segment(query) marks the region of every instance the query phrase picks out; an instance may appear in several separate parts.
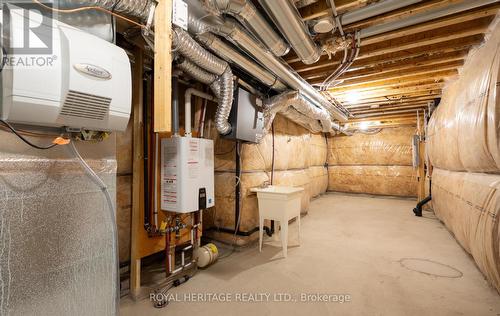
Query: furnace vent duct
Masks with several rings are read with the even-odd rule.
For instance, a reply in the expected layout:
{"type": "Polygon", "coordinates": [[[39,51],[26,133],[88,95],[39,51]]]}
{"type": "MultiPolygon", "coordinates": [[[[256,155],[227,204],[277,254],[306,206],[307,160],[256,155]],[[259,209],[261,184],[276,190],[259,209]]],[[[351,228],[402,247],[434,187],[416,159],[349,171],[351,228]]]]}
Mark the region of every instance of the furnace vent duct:
{"type": "Polygon", "coordinates": [[[217,76],[204,70],[203,69],[187,59],[183,59],[177,63],[177,67],[185,73],[192,77],[194,79],[209,86],[214,94],[219,100],[220,96],[220,83],[217,76]]]}
{"type": "Polygon", "coordinates": [[[274,97],[266,101],[264,113],[265,119],[265,126],[266,130],[270,129],[276,114],[279,113],[314,133],[325,132],[332,132],[332,122],[329,114],[325,109],[316,107],[306,98],[298,92],[292,91],[274,97]]]}
{"type": "Polygon", "coordinates": [[[253,61],[246,57],[226,43],[213,34],[209,33],[205,33],[198,36],[197,39],[206,47],[216,54],[223,58],[227,61],[235,64],[242,68],[245,71],[267,86],[278,91],[282,91],[286,90],[286,87],[277,77],[258,65],[253,61]]]}
{"type": "Polygon", "coordinates": [[[299,92],[311,100],[311,106],[315,106],[320,108],[324,108],[330,113],[332,117],[340,121],[347,121],[347,114],[335,105],[326,100],[324,96],[298,75],[287,65],[268,51],[242,28],[238,23],[228,20],[221,26],[214,27],[210,30],[220,35],[229,38],[232,42],[236,43],[239,47],[272,72],[290,88],[299,92]]]}
{"type": "Polygon", "coordinates": [[[172,45],[175,50],[198,66],[207,71],[217,75],[220,86],[220,91],[218,100],[219,104],[217,108],[215,120],[216,127],[220,134],[225,135],[231,131],[231,126],[228,120],[232,106],[234,83],[231,69],[228,63],[211,54],[203,48],[188,34],[183,30],[177,27],[173,28],[173,38],[172,45]]]}
{"type": "Polygon", "coordinates": [[[261,40],[263,44],[269,48],[274,55],[279,56],[285,56],[289,51],[290,47],[273,29],[262,15],[257,10],[250,0],[204,0],[212,3],[211,6],[217,8],[222,13],[232,15],[240,22],[255,36],[261,40]]]}
{"type": "Polygon", "coordinates": [[[288,0],[259,0],[259,2],[267,13],[273,20],[278,28],[285,37],[299,58],[306,64],[312,64],[318,61],[321,56],[322,50],[316,44],[309,33],[308,28],[302,20],[299,13],[293,3],[288,0]]]}
{"type": "Polygon", "coordinates": [[[96,6],[104,8],[108,10],[114,10],[114,11],[139,18],[144,21],[148,19],[151,7],[156,5],[156,2],[152,0],[80,0],[71,2],[80,6],[96,6]]]}

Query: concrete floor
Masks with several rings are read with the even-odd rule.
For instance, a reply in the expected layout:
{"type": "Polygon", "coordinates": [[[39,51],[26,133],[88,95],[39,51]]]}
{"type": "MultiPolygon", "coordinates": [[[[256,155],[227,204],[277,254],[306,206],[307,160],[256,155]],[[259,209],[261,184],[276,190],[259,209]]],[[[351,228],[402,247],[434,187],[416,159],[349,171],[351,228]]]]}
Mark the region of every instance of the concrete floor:
{"type": "Polygon", "coordinates": [[[294,223],[290,229],[290,245],[287,259],[282,259],[279,243],[268,241],[260,254],[257,245],[233,254],[198,274],[186,284],[169,292],[177,296],[176,300],[163,309],[154,309],[149,299],[135,303],[128,299],[123,300],[120,315],[308,315],[500,315],[500,299],[496,291],[487,283],[469,255],[461,248],[442,224],[430,213],[426,213],[424,218],[415,218],[411,211],[415,203],[411,200],[337,194],[329,194],[312,202],[309,214],[302,219],[302,231],[301,246],[296,248],[296,228],[294,223]],[[231,302],[182,302],[185,293],[231,293],[231,302]],[[330,296],[331,302],[301,302],[302,293],[342,294],[351,296],[351,301],[343,303],[333,302],[340,297],[330,296]],[[254,294],[269,293],[269,297],[255,295],[246,299],[264,299],[264,302],[241,302],[244,293],[254,294]],[[276,293],[290,294],[293,302],[279,302],[290,297],[276,293]]]}

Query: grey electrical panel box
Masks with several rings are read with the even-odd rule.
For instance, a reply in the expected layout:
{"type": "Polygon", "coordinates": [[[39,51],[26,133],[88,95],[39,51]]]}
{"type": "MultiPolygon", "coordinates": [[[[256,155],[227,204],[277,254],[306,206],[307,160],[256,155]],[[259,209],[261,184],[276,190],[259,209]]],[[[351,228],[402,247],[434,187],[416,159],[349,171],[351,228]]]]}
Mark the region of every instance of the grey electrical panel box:
{"type": "Polygon", "coordinates": [[[235,92],[232,110],[231,111],[229,120],[231,124],[232,128],[231,132],[229,134],[224,136],[224,138],[257,143],[262,139],[264,127],[264,116],[261,109],[262,105],[262,100],[258,97],[254,95],[239,86],[235,92]]]}

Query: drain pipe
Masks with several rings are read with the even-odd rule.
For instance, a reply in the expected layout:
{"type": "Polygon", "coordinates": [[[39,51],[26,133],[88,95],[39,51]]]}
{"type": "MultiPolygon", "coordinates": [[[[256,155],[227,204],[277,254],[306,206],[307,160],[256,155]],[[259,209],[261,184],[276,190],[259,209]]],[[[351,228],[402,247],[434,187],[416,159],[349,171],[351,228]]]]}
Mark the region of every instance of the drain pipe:
{"type": "Polygon", "coordinates": [[[172,79],[172,128],[173,136],[178,136],[179,134],[179,107],[178,88],[179,90],[178,83],[178,76],[173,74],[172,79]]]}
{"type": "Polygon", "coordinates": [[[197,96],[210,101],[214,101],[217,99],[212,96],[204,92],[197,90],[193,88],[188,88],[185,93],[185,137],[191,137],[192,135],[191,120],[191,102],[192,96],[197,96]]]}

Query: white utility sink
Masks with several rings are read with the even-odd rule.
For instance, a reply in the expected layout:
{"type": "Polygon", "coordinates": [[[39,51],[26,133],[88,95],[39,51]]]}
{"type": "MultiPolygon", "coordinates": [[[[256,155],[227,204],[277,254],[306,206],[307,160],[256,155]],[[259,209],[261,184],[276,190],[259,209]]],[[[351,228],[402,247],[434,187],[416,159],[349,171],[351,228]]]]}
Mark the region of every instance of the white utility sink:
{"type": "Polygon", "coordinates": [[[264,219],[279,221],[281,228],[281,239],[284,257],[287,257],[288,231],[288,221],[293,218],[297,218],[299,241],[300,244],[300,220],[301,196],[304,189],[300,188],[283,186],[270,186],[263,188],[254,188],[250,190],[257,193],[259,210],[259,249],[261,252],[262,246],[264,219]]]}

